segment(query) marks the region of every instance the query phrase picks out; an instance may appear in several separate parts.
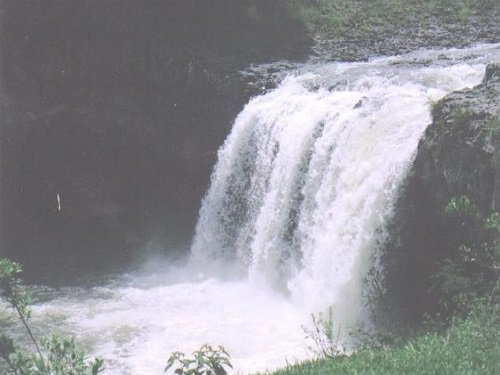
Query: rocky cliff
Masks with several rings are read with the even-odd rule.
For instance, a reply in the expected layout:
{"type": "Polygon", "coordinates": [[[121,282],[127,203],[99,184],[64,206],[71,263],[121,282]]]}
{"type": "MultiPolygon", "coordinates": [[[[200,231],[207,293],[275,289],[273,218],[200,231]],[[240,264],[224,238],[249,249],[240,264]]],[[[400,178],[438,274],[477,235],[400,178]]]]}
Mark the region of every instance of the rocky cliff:
{"type": "Polygon", "coordinates": [[[420,143],[410,176],[401,194],[393,222],[389,228],[391,235],[385,254],[388,294],[398,310],[403,310],[401,315],[411,319],[418,318],[425,311],[433,310],[436,306],[436,296],[429,292],[432,282],[431,275],[436,271],[438,264],[456,250],[466,230],[460,231],[452,230],[443,211],[452,197],[466,195],[484,215],[500,210],[500,63],[487,66],[484,80],[479,86],[452,93],[433,107],[433,120],[420,143]]]}
{"type": "Polygon", "coordinates": [[[57,273],[46,269],[57,262],[70,271],[92,269],[108,264],[112,266],[143,256],[148,251],[169,253],[189,246],[201,198],[206,189],[216,153],[237,114],[250,95],[238,72],[248,65],[284,59],[304,59],[310,49],[307,34],[296,21],[283,16],[283,2],[170,0],[161,2],[127,0],[118,2],[48,0],[42,4],[24,0],[0,1],[0,108],[3,116],[0,122],[1,185],[0,194],[0,256],[8,256],[22,262],[28,275],[57,273]],[[57,209],[56,195],[60,195],[62,210],[57,209]]]}
{"type": "Polygon", "coordinates": [[[428,129],[424,138],[420,144],[414,167],[415,183],[420,193],[436,207],[444,207],[451,197],[458,195],[467,195],[484,213],[500,209],[500,173],[500,149],[500,63],[487,66],[484,82],[476,88],[453,93],[435,106],[433,113],[434,123],[428,129]]]}

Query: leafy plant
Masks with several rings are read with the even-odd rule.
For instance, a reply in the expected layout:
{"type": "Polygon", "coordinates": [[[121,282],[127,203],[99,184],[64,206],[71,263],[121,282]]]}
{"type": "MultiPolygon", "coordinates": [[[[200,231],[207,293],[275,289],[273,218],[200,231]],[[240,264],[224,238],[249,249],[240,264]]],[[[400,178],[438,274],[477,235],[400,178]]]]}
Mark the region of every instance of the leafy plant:
{"type": "Polygon", "coordinates": [[[183,352],[175,352],[170,355],[164,372],[167,372],[171,368],[175,366],[174,373],[178,375],[226,375],[227,371],[225,367],[232,368],[229,355],[221,345],[214,349],[210,344],[205,344],[197,351],[193,352],[191,357],[187,357],[183,352]]]}
{"type": "Polygon", "coordinates": [[[445,208],[445,214],[449,214],[476,215],[477,211],[476,207],[471,203],[470,199],[466,196],[462,195],[462,196],[453,197],[450,201],[445,208]]]}
{"type": "Polygon", "coordinates": [[[22,271],[22,268],[20,264],[3,258],[0,262],[0,296],[4,298],[17,313],[19,318],[29,335],[32,342],[36,349],[42,363],[44,360],[39,346],[27,322],[31,315],[31,311],[28,306],[31,301],[31,294],[28,289],[23,286],[22,281],[18,276],[22,271]]]}
{"type": "Polygon", "coordinates": [[[441,295],[441,304],[450,315],[454,313],[464,314],[471,310],[471,305],[475,299],[486,295],[495,296],[498,292],[498,282],[500,275],[500,215],[496,212],[485,218],[466,196],[452,198],[444,210],[454,224],[459,226],[456,233],[467,232],[462,236],[465,240],[451,256],[445,259],[437,272],[433,275],[434,283],[431,290],[438,290],[441,295]]]}
{"type": "Polygon", "coordinates": [[[42,340],[42,346],[47,354],[47,362],[45,366],[41,366],[36,373],[55,375],[97,375],[101,370],[103,366],[103,359],[97,358],[92,361],[88,362],[84,351],[78,348],[73,337],[62,337],[54,335],[47,339],[42,340]]]}
{"type": "Polygon", "coordinates": [[[97,375],[103,368],[103,360],[98,358],[88,362],[84,351],[78,348],[73,338],[62,337],[54,335],[47,339],[41,340],[41,346],[36,340],[28,323],[31,313],[29,306],[32,298],[29,289],[24,286],[19,276],[22,271],[21,265],[8,259],[0,259],[0,296],[14,309],[27,332],[32,343],[36,349],[36,354],[26,353],[20,349],[13,339],[6,335],[0,335],[0,356],[6,364],[8,372],[15,375],[97,375]]]}
{"type": "Polygon", "coordinates": [[[315,347],[310,347],[311,350],[321,357],[326,358],[333,358],[345,354],[346,350],[344,346],[340,342],[340,337],[341,329],[340,325],[336,327],[334,320],[333,310],[330,306],[326,314],[320,313],[316,314],[311,314],[312,322],[312,328],[302,327],[305,333],[307,338],[313,341],[315,347]]]}
{"type": "Polygon", "coordinates": [[[488,217],[485,222],[485,227],[490,230],[498,232],[500,232],[500,214],[496,212],[495,212],[488,217]]]}

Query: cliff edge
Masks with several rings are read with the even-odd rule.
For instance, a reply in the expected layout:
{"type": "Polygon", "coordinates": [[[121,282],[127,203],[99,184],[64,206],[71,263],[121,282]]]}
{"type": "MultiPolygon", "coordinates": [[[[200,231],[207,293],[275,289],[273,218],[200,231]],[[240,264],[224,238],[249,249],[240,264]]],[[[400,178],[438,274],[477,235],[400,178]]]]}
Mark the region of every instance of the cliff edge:
{"type": "Polygon", "coordinates": [[[452,93],[437,103],[433,109],[433,121],[420,142],[412,169],[400,196],[394,217],[389,227],[390,239],[386,245],[384,260],[388,300],[405,321],[419,319],[423,313],[437,309],[438,297],[431,292],[432,278],[440,263],[456,251],[467,231],[452,229],[444,212],[446,206],[453,197],[467,196],[482,215],[500,211],[500,63],[487,65],[484,81],[476,87],[452,93]]]}

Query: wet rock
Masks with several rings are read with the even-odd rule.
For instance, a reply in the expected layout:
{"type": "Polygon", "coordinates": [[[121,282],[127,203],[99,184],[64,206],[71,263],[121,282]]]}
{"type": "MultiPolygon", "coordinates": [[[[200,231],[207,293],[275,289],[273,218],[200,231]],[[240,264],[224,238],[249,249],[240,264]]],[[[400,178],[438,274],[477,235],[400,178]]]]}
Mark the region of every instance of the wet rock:
{"type": "Polygon", "coordinates": [[[458,195],[467,195],[479,208],[484,214],[500,210],[500,186],[497,181],[500,167],[497,163],[500,146],[500,63],[487,66],[484,82],[475,88],[453,93],[437,104],[433,111],[434,122],[428,129],[420,144],[414,166],[415,182],[420,190],[438,207],[444,207],[451,198],[458,195]]]}
{"type": "Polygon", "coordinates": [[[436,104],[433,110],[433,120],[420,143],[411,173],[401,193],[394,219],[389,226],[390,240],[386,245],[385,261],[387,286],[390,301],[401,317],[411,320],[419,319],[424,312],[432,311],[437,308],[437,296],[430,292],[432,281],[431,277],[436,271],[440,262],[455,252],[463,239],[461,233],[452,232],[443,211],[450,199],[456,196],[466,195],[484,216],[494,211],[500,211],[500,64],[492,64],[487,67],[483,82],[477,87],[454,92],[436,104]]]}

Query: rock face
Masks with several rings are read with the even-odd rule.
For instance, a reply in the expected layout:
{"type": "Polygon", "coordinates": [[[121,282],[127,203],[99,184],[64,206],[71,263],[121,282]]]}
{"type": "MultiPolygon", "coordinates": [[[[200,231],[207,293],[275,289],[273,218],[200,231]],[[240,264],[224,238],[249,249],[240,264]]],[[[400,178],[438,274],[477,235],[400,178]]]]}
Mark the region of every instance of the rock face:
{"type": "Polygon", "coordinates": [[[420,145],[414,168],[417,183],[423,194],[431,199],[437,207],[444,207],[452,196],[467,195],[480,209],[484,213],[500,209],[499,155],[500,137],[500,64],[487,66],[485,78],[481,85],[473,89],[453,93],[436,106],[433,113],[434,123],[428,130],[420,145]]]}
{"type": "Polygon", "coordinates": [[[433,110],[433,123],[429,127],[419,145],[418,152],[409,178],[401,194],[395,218],[390,226],[391,239],[385,251],[388,293],[398,310],[403,310],[400,315],[410,318],[417,318],[424,312],[433,309],[436,305],[435,296],[428,292],[432,284],[431,276],[436,270],[439,263],[458,247],[461,234],[450,232],[443,210],[452,197],[466,195],[484,215],[500,210],[500,63],[487,66],[484,81],[477,87],[452,93],[437,104],[433,110]]]}
{"type": "Polygon", "coordinates": [[[112,266],[143,256],[148,251],[171,253],[189,246],[201,198],[206,189],[217,150],[249,95],[238,71],[249,65],[284,59],[304,59],[309,52],[309,39],[302,27],[290,18],[282,17],[284,2],[172,0],[157,2],[126,0],[118,2],[95,0],[74,2],[50,0],[38,5],[28,0],[5,0],[0,4],[0,111],[1,196],[0,213],[0,257],[7,256],[23,262],[27,274],[55,274],[46,268],[58,261],[61,266],[54,269],[94,269],[106,264],[112,266]],[[62,211],[57,210],[57,193],[61,200],[62,211]]]}
{"type": "MultiPolygon", "coordinates": [[[[336,29],[315,35],[315,43],[313,49],[317,55],[332,59],[353,60],[362,60],[369,56],[403,54],[423,47],[428,48],[436,48],[465,47],[473,41],[477,43],[497,43],[500,30],[500,23],[496,21],[500,16],[500,7],[498,1],[489,3],[485,1],[476,3],[472,6],[451,1],[442,0],[431,10],[424,4],[429,2],[416,2],[408,3],[404,10],[400,14],[390,11],[384,15],[384,22],[373,22],[367,14],[372,8],[372,2],[351,2],[350,8],[365,15],[358,20],[362,23],[354,27],[349,27],[347,32],[339,32],[336,29]],[[370,23],[369,32],[363,31],[363,22],[370,23]]],[[[355,17],[348,22],[357,23],[355,17]]]]}

